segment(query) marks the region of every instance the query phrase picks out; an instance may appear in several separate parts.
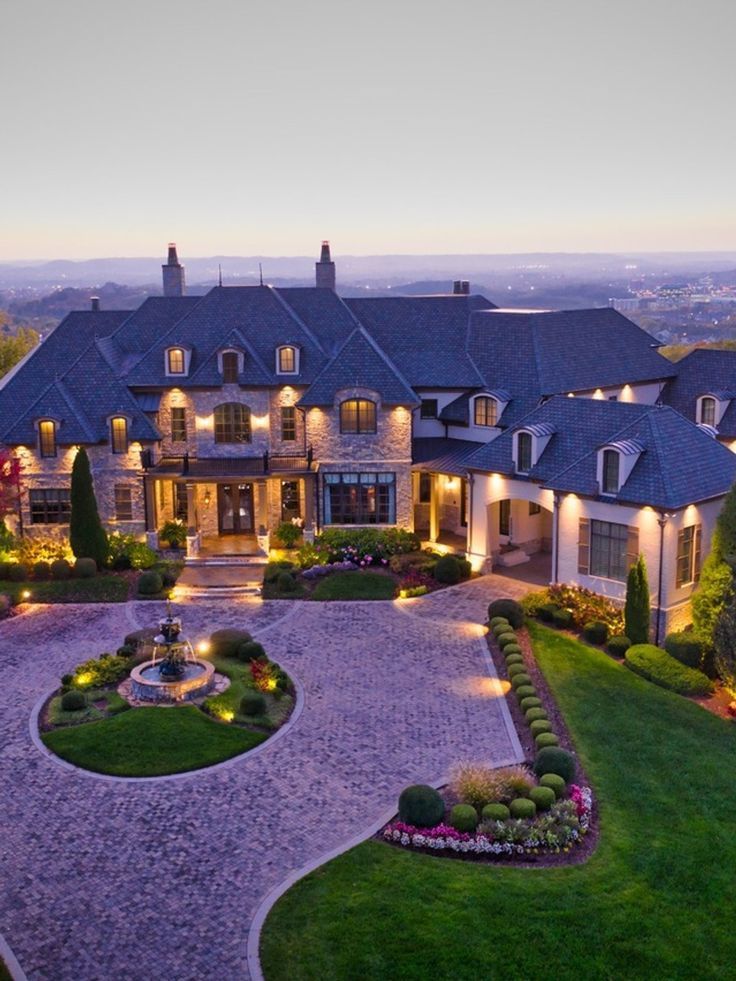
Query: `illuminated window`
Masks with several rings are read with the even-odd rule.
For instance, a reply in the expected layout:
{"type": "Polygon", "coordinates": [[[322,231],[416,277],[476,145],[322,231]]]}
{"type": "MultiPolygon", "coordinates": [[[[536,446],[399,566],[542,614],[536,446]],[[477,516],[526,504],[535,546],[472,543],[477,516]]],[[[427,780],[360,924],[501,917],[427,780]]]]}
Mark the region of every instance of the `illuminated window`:
{"type": "Polygon", "coordinates": [[[185,407],[175,407],[171,407],[171,438],[172,442],[186,442],[187,438],[186,417],[186,411],[185,407]]]}
{"type": "Polygon", "coordinates": [[[214,412],[215,438],[215,443],[246,443],[251,441],[251,415],[249,407],[241,403],[225,403],[216,407],[214,412]]]}
{"type": "Polygon", "coordinates": [[[581,518],[579,524],[578,557],[578,573],[625,582],[630,568],[636,562],[639,551],[638,529],[634,526],[627,526],[622,524],[581,518]]]}
{"type": "Polygon", "coordinates": [[[31,489],[29,495],[31,524],[68,524],[71,510],[69,489],[31,489]]]}
{"type": "Polygon", "coordinates": [[[123,417],[113,417],[110,424],[111,430],[111,440],[112,452],[115,454],[123,454],[127,452],[128,448],[127,420],[123,417]]]}
{"type": "Polygon", "coordinates": [[[281,410],[281,439],[284,441],[292,441],[296,440],[296,408],[293,406],[283,406],[281,410]]]}
{"type": "Polygon", "coordinates": [[[56,457],[56,426],[54,422],[50,420],[40,421],[38,426],[39,434],[39,444],[41,457],[56,457]]]}
{"type": "Polygon", "coordinates": [[[614,450],[604,450],[603,455],[602,478],[602,493],[607,494],[617,494],[620,488],[620,458],[619,453],[614,450]]]}
{"type": "Polygon", "coordinates": [[[700,424],[715,427],[716,407],[716,402],[714,398],[707,396],[700,399],[700,424]]]}
{"type": "Polygon", "coordinates": [[[115,518],[119,521],[129,521],[133,519],[132,490],[131,485],[117,484],[114,487],[115,518]]]}
{"type": "Polygon", "coordinates": [[[229,351],[222,354],[222,375],[224,383],[237,383],[239,374],[239,357],[237,353],[229,351]]]}
{"type": "Polygon", "coordinates": [[[677,560],[676,571],[676,586],[680,587],[687,584],[698,582],[700,577],[701,555],[701,525],[693,525],[680,530],[678,534],[677,560]]]}
{"type": "Polygon", "coordinates": [[[179,348],[172,348],[167,351],[167,370],[169,375],[185,374],[185,353],[183,349],[179,348]]]}
{"type": "Polygon", "coordinates": [[[298,360],[296,347],[290,346],[283,346],[278,349],[277,356],[278,372],[281,374],[295,374],[298,370],[298,360]]]}
{"type": "Polygon", "coordinates": [[[367,434],[376,433],[376,404],[370,400],[360,399],[352,399],[340,403],[340,428],[342,434],[367,434]]]}
{"type": "Polygon", "coordinates": [[[324,520],[326,524],[347,524],[358,525],[381,524],[393,524],[396,520],[395,474],[387,472],[377,473],[328,473],[324,475],[324,520]]]}
{"type": "Polygon", "coordinates": [[[431,503],[431,496],[432,478],[430,473],[420,472],[419,477],[419,503],[431,503]]]}
{"type": "Polygon", "coordinates": [[[475,399],[474,404],[474,424],[477,426],[492,427],[496,425],[497,419],[497,403],[496,399],[490,397],[482,396],[475,399]]]}

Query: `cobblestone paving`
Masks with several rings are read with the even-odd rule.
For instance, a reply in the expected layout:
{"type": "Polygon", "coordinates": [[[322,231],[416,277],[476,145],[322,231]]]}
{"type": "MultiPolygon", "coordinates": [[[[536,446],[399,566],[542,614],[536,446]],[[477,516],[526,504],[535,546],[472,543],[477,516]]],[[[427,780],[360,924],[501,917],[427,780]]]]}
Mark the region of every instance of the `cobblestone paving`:
{"type": "Polygon", "coordinates": [[[416,603],[262,603],[256,600],[196,601],[177,607],[192,638],[229,624],[257,631],[269,654],[302,682],[306,696],[304,710],[290,731],[259,754],[218,770],[202,771],[180,780],[128,783],[98,779],[64,769],[41,755],[29,737],[29,717],[35,703],[79,660],[113,647],[134,624],[150,625],[163,609],[159,604],[34,607],[0,626],[0,777],[3,786],[0,927],[30,979],[123,981],[216,978],[220,981],[246,977],[245,942],[250,919],[261,898],[289,873],[359,833],[389,808],[407,782],[440,780],[453,760],[469,755],[502,764],[515,758],[499,701],[490,693],[478,624],[493,593],[509,594],[509,583],[491,576],[416,603]]]}

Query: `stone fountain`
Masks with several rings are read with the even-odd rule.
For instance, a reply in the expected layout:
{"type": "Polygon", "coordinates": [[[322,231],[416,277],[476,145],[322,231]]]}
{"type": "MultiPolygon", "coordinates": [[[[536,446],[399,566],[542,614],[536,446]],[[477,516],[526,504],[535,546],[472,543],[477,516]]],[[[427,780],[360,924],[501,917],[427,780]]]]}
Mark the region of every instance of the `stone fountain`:
{"type": "Polygon", "coordinates": [[[213,687],[215,673],[213,664],[196,658],[192,645],[182,634],[181,618],[172,616],[170,605],[167,601],[167,615],[159,621],[159,632],[153,639],[153,658],[134,668],[130,676],[133,696],[139,700],[161,703],[174,703],[198,698],[207,694],[213,687]]]}

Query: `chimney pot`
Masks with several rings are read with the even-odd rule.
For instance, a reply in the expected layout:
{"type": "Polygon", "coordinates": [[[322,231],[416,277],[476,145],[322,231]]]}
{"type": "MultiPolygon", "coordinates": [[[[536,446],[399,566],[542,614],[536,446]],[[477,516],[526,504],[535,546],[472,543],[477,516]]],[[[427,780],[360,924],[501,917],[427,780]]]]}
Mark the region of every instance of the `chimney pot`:
{"type": "Polygon", "coordinates": [[[458,295],[468,295],[470,291],[469,288],[469,281],[460,280],[456,280],[453,284],[453,294],[458,295]]]}
{"type": "Polygon", "coordinates": [[[175,243],[169,243],[168,248],[168,255],[166,264],[162,265],[163,289],[164,296],[168,297],[183,296],[185,292],[185,282],[184,267],[179,262],[175,243]]]}
{"type": "Polygon", "coordinates": [[[98,296],[91,296],[91,310],[94,312],[98,312],[100,309],[100,300],[98,296]]]}

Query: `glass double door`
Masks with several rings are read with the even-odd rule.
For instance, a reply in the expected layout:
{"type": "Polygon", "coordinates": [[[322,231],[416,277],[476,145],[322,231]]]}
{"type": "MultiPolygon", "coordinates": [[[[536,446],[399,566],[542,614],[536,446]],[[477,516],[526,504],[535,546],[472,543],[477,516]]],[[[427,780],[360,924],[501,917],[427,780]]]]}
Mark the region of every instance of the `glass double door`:
{"type": "Polygon", "coordinates": [[[254,533],[253,494],[253,485],[249,483],[217,484],[218,500],[218,527],[220,535],[254,533]]]}

